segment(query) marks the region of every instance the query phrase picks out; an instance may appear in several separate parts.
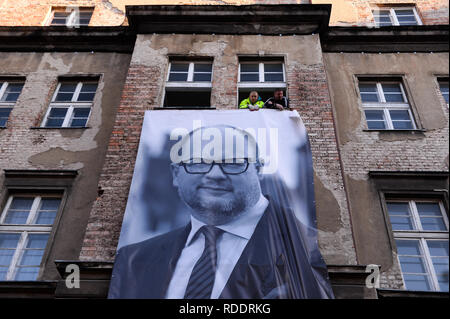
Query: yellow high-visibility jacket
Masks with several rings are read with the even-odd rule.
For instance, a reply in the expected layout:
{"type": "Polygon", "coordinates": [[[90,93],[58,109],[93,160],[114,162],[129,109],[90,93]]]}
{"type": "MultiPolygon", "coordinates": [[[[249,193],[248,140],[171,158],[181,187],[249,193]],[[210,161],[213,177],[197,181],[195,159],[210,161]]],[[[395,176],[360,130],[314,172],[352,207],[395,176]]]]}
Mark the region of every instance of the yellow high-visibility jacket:
{"type": "MultiPolygon", "coordinates": [[[[251,106],[252,104],[249,98],[242,100],[239,106],[240,109],[248,108],[250,104],[251,106]]],[[[257,107],[262,108],[264,106],[264,102],[259,100],[253,105],[259,106],[257,107]]]]}

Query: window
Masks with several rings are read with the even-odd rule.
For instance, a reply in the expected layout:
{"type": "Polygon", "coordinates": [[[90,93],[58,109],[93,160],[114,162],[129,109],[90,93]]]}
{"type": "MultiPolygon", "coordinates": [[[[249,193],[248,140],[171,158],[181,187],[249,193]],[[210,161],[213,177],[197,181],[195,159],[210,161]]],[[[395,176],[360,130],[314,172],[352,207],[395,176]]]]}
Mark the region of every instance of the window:
{"type": "Polygon", "coordinates": [[[433,200],[411,199],[403,200],[387,200],[386,204],[397,248],[398,259],[401,267],[404,284],[408,290],[431,291],[449,291],[449,269],[448,220],[442,201],[433,200]]]}
{"type": "Polygon", "coordinates": [[[86,81],[82,82],[63,81],[59,83],[55,92],[52,98],[52,101],[42,124],[42,127],[51,127],[55,128],[60,127],[85,127],[90,114],[93,101],[97,87],[97,82],[86,81]]]}
{"type": "Polygon", "coordinates": [[[24,85],[24,81],[11,81],[7,82],[0,79],[0,127],[5,127],[12,109],[19,96],[24,85]]]}
{"type": "Polygon", "coordinates": [[[212,61],[175,61],[170,62],[165,92],[164,107],[210,107],[212,73],[212,61]]]}
{"type": "Polygon", "coordinates": [[[440,79],[438,80],[439,84],[439,87],[442,95],[447,105],[449,104],[449,83],[448,78],[446,79],[440,79]]]}
{"type": "Polygon", "coordinates": [[[88,26],[93,13],[93,8],[84,8],[72,7],[68,7],[63,9],[52,9],[51,20],[50,25],[55,26],[66,26],[71,27],[84,26],[88,26]]]}
{"type": "Polygon", "coordinates": [[[387,26],[413,25],[423,25],[414,7],[398,7],[396,8],[382,8],[373,10],[373,14],[375,22],[378,27],[387,26]]]}
{"type": "Polygon", "coordinates": [[[61,202],[61,197],[56,195],[49,194],[43,195],[19,195],[10,196],[0,218],[0,281],[9,280],[21,281],[26,280],[35,280],[38,278],[40,267],[49,236],[61,202]]]}
{"type": "MultiPolygon", "coordinates": [[[[238,84],[239,98],[239,102],[248,97],[249,93],[254,90],[258,92],[262,102],[273,96],[273,90],[277,88],[286,89],[284,64],[281,59],[273,59],[255,61],[249,58],[241,58],[239,66],[239,80],[238,84]]],[[[285,91],[283,95],[287,95],[285,91]]]]}
{"type": "Polygon", "coordinates": [[[367,123],[368,129],[379,130],[411,130],[416,128],[405,92],[402,84],[397,81],[376,82],[364,81],[359,81],[359,89],[363,107],[367,123]]]}

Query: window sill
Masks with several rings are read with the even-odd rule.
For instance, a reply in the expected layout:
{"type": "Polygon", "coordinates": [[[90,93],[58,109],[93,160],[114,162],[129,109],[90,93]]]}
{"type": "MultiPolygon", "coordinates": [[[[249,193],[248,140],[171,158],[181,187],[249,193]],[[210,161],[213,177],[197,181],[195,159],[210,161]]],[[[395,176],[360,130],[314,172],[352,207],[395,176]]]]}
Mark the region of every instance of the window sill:
{"type": "Polygon", "coordinates": [[[30,129],[34,129],[39,130],[37,129],[50,130],[60,129],[65,130],[75,130],[84,129],[88,129],[92,128],[88,126],[86,127],[30,127],[30,129]]]}

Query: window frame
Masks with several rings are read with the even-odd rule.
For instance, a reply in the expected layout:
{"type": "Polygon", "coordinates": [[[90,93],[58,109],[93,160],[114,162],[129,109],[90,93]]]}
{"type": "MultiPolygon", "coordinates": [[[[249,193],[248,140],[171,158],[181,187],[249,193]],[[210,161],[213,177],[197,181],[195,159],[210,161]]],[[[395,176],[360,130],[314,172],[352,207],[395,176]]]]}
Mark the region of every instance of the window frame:
{"type": "Polygon", "coordinates": [[[45,128],[52,128],[56,129],[61,128],[86,128],[91,116],[94,103],[98,88],[98,80],[78,80],[70,81],[60,80],[54,92],[50,103],[43,119],[40,127],[45,128]],[[55,101],[60,89],[61,85],[65,83],[69,83],[72,82],[76,82],[77,84],[73,95],[71,101],[65,102],[67,101],[61,102],[55,101]],[[67,108],[67,112],[61,125],[62,126],[47,126],[48,116],[49,118],[50,113],[53,108],[67,108]],[[91,83],[97,85],[96,90],[94,94],[93,100],[90,102],[85,101],[79,102],[77,100],[81,91],[82,85],[91,83]],[[74,108],[89,108],[89,114],[87,117],[86,122],[84,126],[69,126],[74,118],[74,108]]]}
{"type": "MultiPolygon", "coordinates": [[[[176,89],[189,88],[198,88],[207,89],[207,88],[211,89],[212,87],[213,73],[214,75],[213,65],[213,61],[202,60],[196,61],[188,60],[190,61],[182,61],[174,60],[169,62],[168,70],[167,74],[165,87],[170,89],[174,89],[175,92],[176,89]],[[182,64],[180,63],[189,64],[188,69],[188,75],[186,81],[169,81],[169,76],[170,78],[171,72],[172,64],[178,64],[176,63],[182,64]],[[194,64],[211,64],[211,81],[193,81],[194,73],[194,64]]],[[[204,71],[200,73],[205,73],[204,71]]]]}
{"type": "Polygon", "coordinates": [[[397,254],[397,261],[400,267],[400,271],[404,287],[407,287],[404,276],[405,275],[401,268],[400,256],[406,256],[404,255],[399,255],[396,242],[397,240],[408,241],[418,241],[420,250],[423,257],[426,273],[429,278],[430,290],[440,292],[440,288],[436,273],[434,269],[432,258],[428,246],[427,241],[449,241],[449,221],[443,201],[441,199],[437,198],[415,196],[409,197],[399,196],[387,198],[383,195],[383,202],[386,213],[386,218],[397,254]],[[446,230],[442,231],[437,231],[423,230],[417,208],[416,202],[422,202],[438,203],[446,230]],[[390,221],[390,216],[387,204],[393,202],[408,202],[408,207],[411,214],[411,221],[415,229],[411,230],[394,230],[390,221]]]}
{"type": "Polygon", "coordinates": [[[55,7],[51,8],[47,22],[45,25],[50,26],[59,26],[72,27],[89,26],[91,22],[94,13],[95,7],[84,7],[70,6],[65,7],[55,7]],[[80,21],[80,17],[76,17],[77,12],[81,13],[82,12],[90,12],[91,16],[88,24],[77,24],[75,23],[77,20],[80,21]],[[65,24],[57,24],[53,25],[52,23],[55,17],[54,17],[56,12],[61,13],[67,13],[66,22],[65,24]]]}
{"type": "Polygon", "coordinates": [[[251,60],[239,61],[238,70],[238,89],[242,88],[243,89],[252,89],[250,88],[259,89],[257,88],[266,89],[272,89],[277,88],[286,89],[287,85],[286,84],[286,74],[285,65],[284,61],[280,60],[269,60],[267,61],[255,59],[256,60],[251,60]],[[265,76],[264,67],[265,64],[281,64],[282,70],[283,81],[265,81],[264,76],[265,76]],[[258,64],[258,81],[241,81],[241,64],[258,64]]]}
{"type": "Polygon", "coordinates": [[[391,25],[389,26],[406,26],[410,24],[400,24],[400,23],[397,16],[396,10],[412,10],[416,21],[418,23],[415,25],[423,25],[423,24],[415,6],[400,6],[398,7],[378,7],[373,9],[372,12],[374,22],[377,27],[382,27],[376,22],[375,18],[375,14],[378,12],[383,11],[388,11],[389,13],[389,17],[391,21],[391,25]]]}
{"type": "MultiPolygon", "coordinates": [[[[161,103],[161,108],[172,109],[212,109],[211,100],[212,84],[214,73],[214,60],[207,57],[182,58],[176,57],[170,59],[168,64],[164,90],[163,91],[161,103]],[[209,106],[165,106],[167,93],[170,92],[185,92],[184,91],[209,93],[209,106]],[[188,64],[188,73],[186,81],[168,81],[171,74],[171,69],[173,64],[188,64]],[[194,81],[193,79],[195,74],[194,69],[195,64],[211,64],[211,77],[210,81],[194,81]]],[[[204,71],[199,73],[205,73],[204,71]]]]}
{"type": "Polygon", "coordinates": [[[362,80],[358,77],[357,84],[359,97],[366,122],[366,126],[367,130],[372,131],[409,131],[418,129],[412,109],[411,104],[408,99],[404,85],[401,80],[380,79],[366,80],[362,80]],[[407,110],[410,120],[412,124],[412,128],[406,129],[398,129],[394,128],[389,110],[407,110]],[[386,102],[384,91],[383,92],[382,84],[397,84],[399,85],[404,102],[386,102]],[[377,129],[369,128],[367,118],[365,114],[365,110],[383,111],[385,127],[384,129],[377,129]],[[377,95],[380,101],[378,102],[363,102],[360,86],[360,84],[375,84],[377,89],[377,95]]]}
{"type": "Polygon", "coordinates": [[[58,192],[26,192],[14,191],[9,194],[0,216],[0,234],[20,234],[19,239],[6,274],[5,281],[18,282],[24,281],[15,279],[16,274],[19,269],[19,263],[23,255],[30,234],[47,234],[48,238],[44,248],[40,263],[38,264],[39,270],[35,280],[31,281],[38,281],[42,275],[44,269],[43,265],[46,263],[49,247],[53,239],[53,234],[61,213],[65,198],[64,193],[59,190],[58,192]],[[33,198],[33,201],[26,223],[22,224],[4,224],[4,222],[12,202],[15,197],[26,197],[33,198]],[[60,199],[59,206],[52,224],[32,224],[35,220],[43,198],[56,198],[60,199]]]}
{"type": "Polygon", "coordinates": [[[4,126],[0,125],[0,128],[6,128],[7,126],[8,121],[11,114],[12,110],[17,102],[22,92],[25,81],[20,80],[16,80],[12,79],[14,80],[4,80],[0,86],[0,108],[5,109],[11,109],[7,119],[4,126]],[[21,91],[16,101],[12,102],[1,101],[1,99],[4,95],[6,91],[6,90],[11,83],[16,83],[23,84],[21,91]]]}

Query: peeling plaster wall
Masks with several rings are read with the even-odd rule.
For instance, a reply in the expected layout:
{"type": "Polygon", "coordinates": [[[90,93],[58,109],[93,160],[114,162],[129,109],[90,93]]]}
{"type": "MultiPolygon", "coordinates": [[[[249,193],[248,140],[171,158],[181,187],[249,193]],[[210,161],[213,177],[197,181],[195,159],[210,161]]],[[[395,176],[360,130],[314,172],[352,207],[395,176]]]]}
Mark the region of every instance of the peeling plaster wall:
{"type": "Polygon", "coordinates": [[[10,115],[6,128],[0,129],[0,194],[6,194],[4,187],[4,169],[37,170],[77,170],[78,174],[63,212],[44,275],[46,279],[58,278],[53,262],[56,258],[70,260],[78,257],[90,209],[97,196],[97,184],[117,108],[131,55],[124,54],[106,53],[8,53],[1,52],[0,57],[0,77],[21,76],[26,78],[24,87],[10,115]],[[99,82],[87,128],[79,129],[49,129],[39,128],[58,82],[58,76],[71,76],[84,75],[92,75],[99,76],[99,82]]]}
{"type": "Polygon", "coordinates": [[[119,235],[135,161],[144,112],[155,107],[162,107],[164,90],[170,55],[213,57],[213,71],[211,105],[218,109],[237,109],[238,55],[277,56],[285,58],[288,92],[291,103],[300,113],[309,133],[312,147],[316,184],[317,217],[320,231],[319,242],[325,261],[331,264],[356,264],[356,258],[336,142],[330,101],[318,35],[281,37],[274,36],[195,35],[138,35],[124,91],[99,185],[104,191],[102,198],[95,203],[91,215],[80,259],[85,260],[113,260],[119,235]]]}
{"type": "Polygon", "coordinates": [[[402,285],[400,272],[396,256],[389,239],[389,230],[385,222],[379,196],[368,175],[369,171],[435,171],[448,172],[449,136],[448,126],[449,110],[440,92],[437,80],[438,76],[448,76],[448,53],[429,53],[371,54],[347,53],[325,53],[324,57],[333,105],[335,112],[337,129],[347,191],[349,196],[356,250],[361,264],[377,264],[382,266],[382,282],[385,288],[398,288],[402,285]],[[401,76],[417,124],[423,131],[390,132],[368,131],[359,96],[356,79],[358,75],[401,76]]]}

